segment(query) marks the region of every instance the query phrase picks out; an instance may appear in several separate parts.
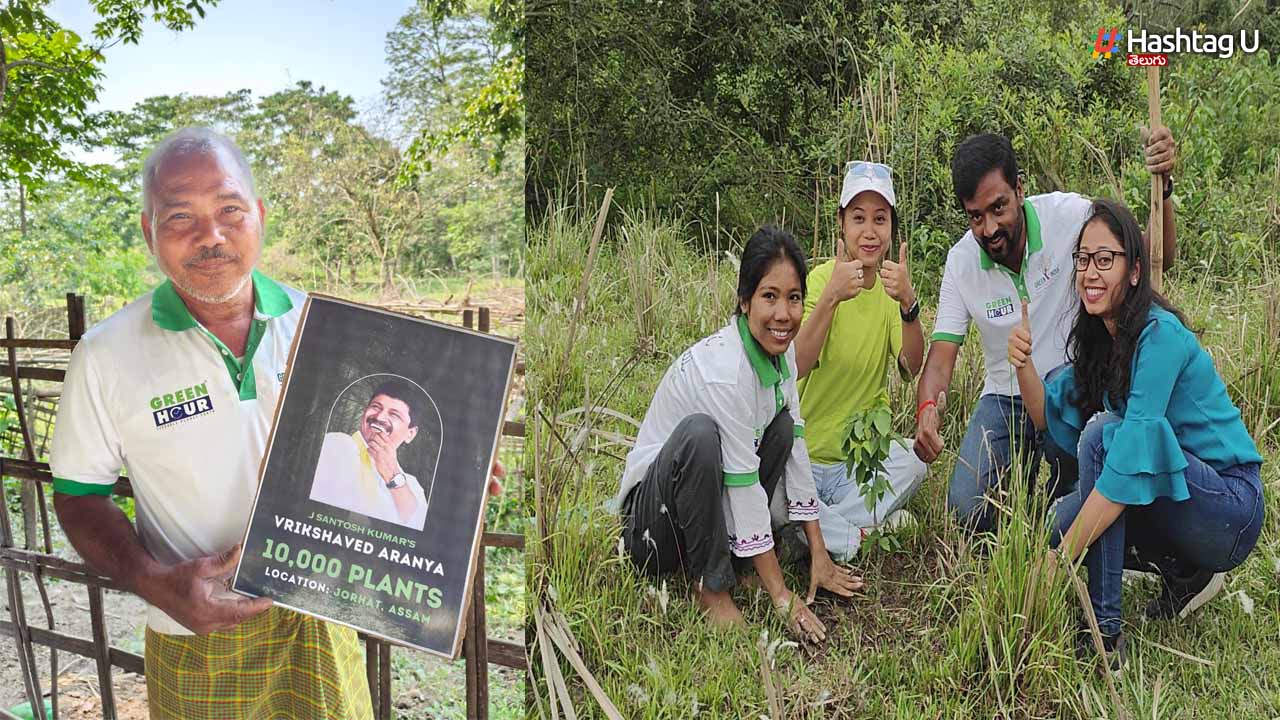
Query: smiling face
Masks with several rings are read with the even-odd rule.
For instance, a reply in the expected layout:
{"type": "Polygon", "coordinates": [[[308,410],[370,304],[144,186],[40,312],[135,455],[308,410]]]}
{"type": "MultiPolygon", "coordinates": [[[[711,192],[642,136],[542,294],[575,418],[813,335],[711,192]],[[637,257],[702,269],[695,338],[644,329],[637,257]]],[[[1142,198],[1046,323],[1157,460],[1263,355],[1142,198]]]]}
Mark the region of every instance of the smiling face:
{"type": "Polygon", "coordinates": [[[386,435],[394,449],[413,439],[417,433],[417,426],[409,426],[412,421],[409,406],[402,400],[383,394],[377,394],[370,401],[361,419],[360,431],[367,444],[378,434],[386,435]]]}
{"type": "Polygon", "coordinates": [[[849,258],[859,260],[867,267],[874,267],[882,260],[889,245],[892,235],[892,216],[890,204],[879,193],[872,191],[864,191],[857,194],[842,211],[841,220],[845,251],[849,258]]]}
{"type": "Polygon", "coordinates": [[[975,238],[993,261],[1015,270],[1020,269],[1025,242],[1022,212],[1023,193],[1020,180],[1015,188],[1009,185],[1000,168],[994,168],[983,176],[977,186],[973,197],[963,202],[964,209],[975,238]]]}
{"type": "Polygon", "coordinates": [[[797,272],[792,262],[784,258],[779,258],[773,262],[758,284],[749,303],[742,303],[741,309],[747,320],[749,331],[766,353],[772,356],[782,355],[794,338],[800,326],[803,315],[803,292],[797,272]]]}
{"type": "Polygon", "coordinates": [[[248,282],[261,250],[264,209],[223,151],[176,151],[161,159],[156,166],[151,201],[152,213],[143,213],[142,222],[144,237],[160,268],[184,294],[201,302],[212,304],[225,303],[238,296],[248,282]]]}
{"type": "Polygon", "coordinates": [[[1108,320],[1112,318],[1116,309],[1121,306],[1130,287],[1137,283],[1139,269],[1136,264],[1130,264],[1125,256],[1123,244],[1100,218],[1087,223],[1082,231],[1077,253],[1094,253],[1086,269],[1081,270],[1076,266],[1076,289],[1088,314],[1108,320]],[[1110,269],[1099,269],[1098,251],[1113,253],[1110,269]]]}

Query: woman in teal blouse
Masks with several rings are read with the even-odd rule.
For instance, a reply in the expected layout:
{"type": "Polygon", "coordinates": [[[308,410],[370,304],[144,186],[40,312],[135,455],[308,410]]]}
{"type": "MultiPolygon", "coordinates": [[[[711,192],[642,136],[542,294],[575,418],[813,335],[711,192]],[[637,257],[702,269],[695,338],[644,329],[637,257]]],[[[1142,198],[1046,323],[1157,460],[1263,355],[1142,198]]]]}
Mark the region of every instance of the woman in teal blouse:
{"type": "MultiPolygon", "coordinates": [[[[1163,592],[1145,608],[1150,619],[1185,617],[1213,597],[1223,586],[1223,572],[1239,565],[1255,545],[1264,518],[1259,454],[1211,359],[1175,308],[1151,288],[1145,245],[1136,220],[1127,208],[1108,199],[1095,200],[1079,237],[1075,254],[1076,288],[1082,302],[1068,341],[1070,366],[1045,385],[1031,362],[1030,334],[1023,305],[1024,324],[1009,338],[1009,360],[1015,366],[1023,400],[1038,430],[1046,430],[1062,448],[1076,448],[1080,471],[1078,488],[1055,506],[1057,551],[1073,562],[1087,547],[1088,589],[1113,670],[1125,660],[1121,632],[1121,579],[1127,555],[1139,561],[1141,569],[1159,572],[1163,592]]],[[[1082,636],[1080,649],[1092,648],[1082,636]]]]}

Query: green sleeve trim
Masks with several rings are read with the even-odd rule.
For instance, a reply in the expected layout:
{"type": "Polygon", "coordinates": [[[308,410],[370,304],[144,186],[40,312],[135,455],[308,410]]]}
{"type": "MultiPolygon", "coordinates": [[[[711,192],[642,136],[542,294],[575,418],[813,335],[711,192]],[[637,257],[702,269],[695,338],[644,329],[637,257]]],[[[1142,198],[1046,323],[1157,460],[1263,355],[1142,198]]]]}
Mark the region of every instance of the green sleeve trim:
{"type": "Polygon", "coordinates": [[[758,470],[745,473],[736,473],[724,472],[724,484],[728,487],[741,487],[753,485],[759,483],[759,475],[758,470]]]}
{"type": "Polygon", "coordinates": [[[63,478],[54,477],[53,488],[55,493],[77,496],[95,495],[107,497],[112,496],[114,484],[83,483],[63,478]]]}
{"type": "Polygon", "coordinates": [[[936,332],[930,337],[934,341],[944,341],[954,343],[958,345],[962,345],[965,339],[965,335],[960,335],[942,332],[936,332]]]}
{"type": "Polygon", "coordinates": [[[793,426],[794,428],[794,437],[803,439],[805,436],[805,426],[801,424],[797,424],[793,426]]]}

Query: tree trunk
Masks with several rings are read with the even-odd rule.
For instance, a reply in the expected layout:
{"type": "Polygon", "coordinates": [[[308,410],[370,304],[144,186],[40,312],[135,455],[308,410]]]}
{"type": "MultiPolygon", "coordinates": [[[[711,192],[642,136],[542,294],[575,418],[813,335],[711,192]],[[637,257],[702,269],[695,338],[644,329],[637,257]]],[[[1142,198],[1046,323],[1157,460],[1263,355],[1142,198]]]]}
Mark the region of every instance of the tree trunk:
{"type": "MultiPolygon", "coordinates": [[[[40,549],[37,534],[38,519],[40,516],[36,493],[40,490],[36,482],[23,482],[21,486],[20,499],[23,518],[24,536],[27,549],[40,549]]],[[[19,206],[20,236],[24,245],[26,244],[29,228],[26,209],[25,187],[20,181],[18,185],[19,206]]],[[[36,448],[31,447],[29,456],[34,458],[37,452],[36,448]]],[[[34,438],[35,428],[30,426],[31,433],[34,438]]],[[[27,417],[32,419],[32,415],[28,413],[27,417]]],[[[14,401],[21,401],[16,397],[14,401]]],[[[3,507],[0,511],[6,511],[3,507]]]]}
{"type": "Polygon", "coordinates": [[[20,235],[25,242],[28,234],[28,228],[26,208],[25,187],[20,182],[18,186],[19,202],[20,228],[20,235]]]}
{"type": "Polygon", "coordinates": [[[3,41],[3,36],[0,34],[0,107],[3,107],[4,100],[7,89],[8,79],[7,54],[7,49],[3,41]]]}
{"type": "Polygon", "coordinates": [[[380,265],[381,283],[381,293],[384,298],[392,295],[394,289],[393,284],[393,280],[394,274],[393,269],[393,258],[384,256],[381,261],[380,265]]]}

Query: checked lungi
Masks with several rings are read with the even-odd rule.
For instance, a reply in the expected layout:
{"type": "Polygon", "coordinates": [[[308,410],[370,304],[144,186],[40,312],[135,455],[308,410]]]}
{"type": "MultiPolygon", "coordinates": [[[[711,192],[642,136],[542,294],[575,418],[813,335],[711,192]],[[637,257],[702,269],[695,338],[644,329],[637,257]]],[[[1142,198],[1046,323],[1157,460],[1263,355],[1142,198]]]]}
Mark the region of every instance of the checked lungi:
{"type": "Polygon", "coordinates": [[[313,719],[372,720],[372,705],[357,636],[352,629],[275,607],[229,630],[203,635],[172,635],[146,630],[145,666],[150,717],[154,720],[306,720],[313,719]]]}

